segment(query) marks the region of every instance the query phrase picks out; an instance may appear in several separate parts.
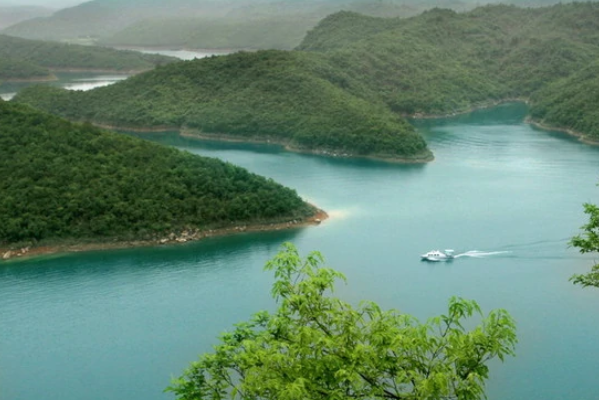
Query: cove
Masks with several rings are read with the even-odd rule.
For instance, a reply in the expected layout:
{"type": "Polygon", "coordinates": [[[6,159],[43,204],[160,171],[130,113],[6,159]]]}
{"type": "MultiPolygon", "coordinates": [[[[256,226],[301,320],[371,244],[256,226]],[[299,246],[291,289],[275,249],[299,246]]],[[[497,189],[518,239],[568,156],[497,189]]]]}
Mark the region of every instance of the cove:
{"type": "Polygon", "coordinates": [[[599,203],[598,172],[599,148],[587,146],[564,134],[541,131],[523,123],[527,110],[524,104],[509,104],[448,119],[414,121],[437,158],[427,165],[395,165],[366,160],[340,159],[290,153],[277,147],[196,141],[173,134],[142,134],[145,138],[203,155],[219,157],[294,188],[305,198],[327,211],[332,217],[319,226],[289,231],[237,235],[182,245],[66,255],[0,264],[0,397],[8,399],[95,400],[114,399],[153,400],[173,398],[161,392],[200,352],[209,351],[218,334],[256,311],[275,307],[269,295],[272,277],[261,269],[285,241],[293,242],[303,254],[314,249],[323,252],[328,264],[348,275],[348,285],[338,287],[337,295],[349,301],[372,300],[387,308],[394,307],[423,319],[443,312],[450,296],[457,295],[477,300],[483,309],[506,308],[518,322],[517,357],[493,365],[487,392],[491,400],[524,399],[587,399],[595,397],[599,349],[597,342],[599,291],[572,286],[568,277],[589,270],[594,256],[582,256],[566,244],[584,222],[582,202],[599,203]],[[436,248],[454,248],[457,254],[468,254],[450,263],[422,263],[418,255],[436,248]]]}

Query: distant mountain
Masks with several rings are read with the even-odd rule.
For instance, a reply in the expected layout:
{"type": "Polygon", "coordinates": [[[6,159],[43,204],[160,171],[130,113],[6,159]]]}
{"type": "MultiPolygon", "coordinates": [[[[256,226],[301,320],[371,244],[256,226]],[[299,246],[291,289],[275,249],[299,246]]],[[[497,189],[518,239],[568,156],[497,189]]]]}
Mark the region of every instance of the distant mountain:
{"type": "Polygon", "coordinates": [[[234,0],[122,0],[93,0],[79,5],[58,11],[49,17],[32,19],[12,26],[3,31],[7,34],[32,39],[55,40],[105,37],[115,33],[138,21],[150,18],[189,17],[206,15],[213,17],[222,16],[233,7],[234,0]]]}
{"type": "Polygon", "coordinates": [[[334,2],[316,1],[312,0],[300,3],[288,2],[278,2],[270,4],[253,4],[232,9],[223,17],[197,17],[193,18],[153,19],[140,21],[109,37],[100,39],[99,43],[115,46],[163,46],[191,48],[230,49],[292,49],[300,43],[308,30],[312,28],[324,17],[341,9],[349,10],[372,16],[399,16],[406,17],[416,15],[424,9],[419,6],[415,6],[368,0],[350,0],[334,2]]]}
{"type": "Polygon", "coordinates": [[[0,5],[0,29],[3,29],[11,25],[13,25],[23,21],[39,17],[46,17],[51,15],[55,10],[43,7],[31,6],[4,6],[0,5]]]}
{"type": "Polygon", "coordinates": [[[74,93],[51,88],[31,88],[14,99],[72,119],[132,127],[167,127],[192,130],[203,136],[282,143],[299,150],[391,159],[425,160],[429,154],[424,142],[400,116],[448,115],[510,99],[530,99],[541,104],[554,86],[556,99],[564,79],[573,79],[592,107],[599,108],[592,80],[584,85],[593,73],[580,75],[585,68],[599,59],[599,2],[564,4],[540,8],[524,8],[502,5],[480,7],[464,14],[445,9],[433,9],[413,18],[378,19],[349,12],[341,12],[326,18],[309,33],[296,51],[265,51],[245,53],[169,65],[111,86],[82,93],[74,93]]]}
{"type": "Polygon", "coordinates": [[[303,201],[295,191],[236,166],[211,158],[201,157],[143,140],[101,130],[88,125],[75,124],[21,105],[0,101],[0,248],[14,245],[95,242],[119,240],[154,240],[185,231],[191,233],[223,228],[303,220],[315,214],[317,210],[303,201]]]}
{"type": "MultiPolygon", "coordinates": [[[[269,48],[290,49],[298,45],[304,34],[325,16],[342,10],[357,12],[372,16],[401,17],[413,16],[427,9],[439,7],[462,11],[470,10],[478,5],[500,1],[451,0],[230,0],[93,0],[79,5],[61,10],[48,17],[31,19],[9,27],[3,32],[10,35],[33,39],[59,40],[93,39],[109,45],[156,46],[181,46],[197,48],[245,48],[260,49],[269,48]]],[[[501,2],[527,6],[554,4],[558,0],[502,0],[501,2]]]]}
{"type": "Polygon", "coordinates": [[[26,79],[32,77],[39,76],[39,69],[63,70],[67,69],[102,70],[136,72],[153,68],[157,65],[165,64],[176,61],[178,59],[157,55],[152,55],[129,51],[121,51],[108,48],[67,44],[18,38],[0,34],[0,59],[6,62],[0,62],[0,80],[4,72],[14,68],[16,61],[21,65],[21,77],[26,79]],[[34,74],[27,74],[28,69],[38,67],[34,74]],[[8,64],[8,60],[12,61],[12,67],[8,64]],[[25,68],[26,63],[31,67],[25,68]]]}

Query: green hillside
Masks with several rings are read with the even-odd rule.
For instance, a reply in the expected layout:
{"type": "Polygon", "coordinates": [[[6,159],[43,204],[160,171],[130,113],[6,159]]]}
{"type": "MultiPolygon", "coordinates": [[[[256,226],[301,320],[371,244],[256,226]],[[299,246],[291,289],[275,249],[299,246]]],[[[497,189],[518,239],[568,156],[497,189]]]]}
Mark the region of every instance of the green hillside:
{"type": "Polygon", "coordinates": [[[168,127],[188,129],[243,140],[273,141],[306,151],[397,159],[423,160],[429,158],[425,143],[400,116],[447,115],[515,98],[535,98],[546,87],[578,72],[599,58],[599,3],[573,3],[541,8],[521,8],[503,5],[481,7],[464,13],[443,9],[433,9],[415,17],[404,19],[379,19],[343,11],[325,19],[307,35],[296,52],[264,51],[253,53],[242,53],[167,66],[112,86],[83,93],[70,93],[54,89],[29,89],[14,99],[73,119],[126,127],[168,127]]]}
{"type": "Polygon", "coordinates": [[[8,58],[0,58],[0,82],[5,81],[31,80],[42,79],[48,79],[51,77],[50,72],[46,69],[29,62],[10,59],[8,58]]]}
{"type": "Polygon", "coordinates": [[[80,69],[122,71],[138,71],[151,69],[158,65],[177,61],[174,58],[156,55],[151,55],[130,51],[122,51],[106,48],[23,39],[0,34],[0,59],[8,59],[31,64],[47,69],[80,69]]]}
{"type": "Polygon", "coordinates": [[[233,165],[214,159],[201,157],[139,139],[104,131],[89,125],[79,125],[23,106],[0,101],[0,228],[0,246],[21,242],[55,241],[72,240],[77,242],[113,239],[148,239],[185,229],[207,230],[222,227],[303,219],[315,213],[314,207],[308,205],[292,190],[233,165]]]}
{"type": "Polygon", "coordinates": [[[154,127],[165,127],[192,129],[201,133],[223,135],[246,141],[267,141],[284,144],[294,149],[313,152],[375,157],[390,159],[425,160],[431,157],[423,140],[407,122],[391,112],[381,102],[364,100],[342,89],[344,74],[330,68],[325,57],[317,54],[273,51],[241,53],[173,64],[134,77],[110,86],[87,92],[73,92],[47,87],[34,87],[26,89],[17,95],[13,101],[28,103],[74,120],[86,120],[125,128],[154,127]]]}
{"type": "Polygon", "coordinates": [[[572,130],[583,135],[584,140],[599,143],[599,60],[572,76],[547,87],[535,94],[530,113],[534,121],[550,126],[572,130]]]}
{"type": "Polygon", "coordinates": [[[435,9],[413,18],[381,20],[381,24],[370,18],[351,13],[341,13],[330,16],[309,33],[298,49],[327,54],[334,67],[348,71],[356,81],[377,92],[394,111],[404,114],[445,114],[464,110],[473,105],[513,97],[527,97],[543,86],[574,73],[599,57],[598,27],[599,3],[577,3],[541,8],[522,9],[514,6],[485,6],[466,13],[458,13],[448,10],[435,9]]]}

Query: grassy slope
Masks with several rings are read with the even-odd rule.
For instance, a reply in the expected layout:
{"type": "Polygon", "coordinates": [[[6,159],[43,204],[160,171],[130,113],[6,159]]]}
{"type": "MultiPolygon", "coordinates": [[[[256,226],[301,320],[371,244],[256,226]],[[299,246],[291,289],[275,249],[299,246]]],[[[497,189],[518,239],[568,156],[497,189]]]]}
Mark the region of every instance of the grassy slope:
{"type": "Polygon", "coordinates": [[[182,229],[206,229],[241,224],[291,220],[312,215],[314,210],[300,199],[294,191],[228,163],[183,152],[127,136],[106,132],[88,125],[79,125],[23,106],[0,101],[0,228],[0,245],[26,241],[78,240],[147,238],[182,229]]]}

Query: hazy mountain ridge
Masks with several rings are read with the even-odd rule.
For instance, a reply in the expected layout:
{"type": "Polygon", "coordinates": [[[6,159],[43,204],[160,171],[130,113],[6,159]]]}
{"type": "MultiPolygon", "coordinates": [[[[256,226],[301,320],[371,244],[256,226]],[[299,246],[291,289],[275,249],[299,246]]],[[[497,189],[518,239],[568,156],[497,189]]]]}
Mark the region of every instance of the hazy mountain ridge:
{"type": "Polygon", "coordinates": [[[4,6],[0,5],[0,30],[20,22],[39,17],[46,17],[51,15],[55,10],[48,8],[36,6],[4,6]]]}
{"type": "MultiPolygon", "coordinates": [[[[192,48],[249,48],[258,49],[271,48],[290,49],[298,45],[306,31],[327,15],[341,10],[352,11],[374,16],[391,17],[395,16],[408,17],[434,7],[449,8],[458,11],[465,11],[486,3],[472,0],[435,0],[427,1],[405,0],[263,0],[259,1],[239,0],[216,1],[212,0],[125,0],[121,1],[107,0],[94,0],[79,5],[61,10],[49,17],[24,21],[7,28],[4,33],[25,38],[51,40],[99,39],[102,43],[118,46],[180,46],[192,48]],[[285,31],[281,18],[285,20],[292,33],[285,31]]],[[[554,4],[558,1],[535,1],[513,0],[508,3],[528,6],[554,4]]]]}
{"type": "Polygon", "coordinates": [[[0,80],[4,74],[5,79],[14,79],[18,78],[27,79],[40,76],[40,70],[82,69],[86,70],[104,70],[130,72],[137,72],[153,68],[157,65],[173,62],[178,59],[157,55],[142,54],[138,52],[116,50],[108,48],[67,44],[18,38],[0,34],[0,56],[5,62],[0,64],[0,80]],[[15,63],[19,63],[22,67],[17,77],[13,72],[12,76],[8,75],[9,70],[14,70],[15,63]],[[9,68],[8,60],[12,62],[13,67],[9,68]]]}

